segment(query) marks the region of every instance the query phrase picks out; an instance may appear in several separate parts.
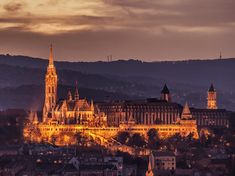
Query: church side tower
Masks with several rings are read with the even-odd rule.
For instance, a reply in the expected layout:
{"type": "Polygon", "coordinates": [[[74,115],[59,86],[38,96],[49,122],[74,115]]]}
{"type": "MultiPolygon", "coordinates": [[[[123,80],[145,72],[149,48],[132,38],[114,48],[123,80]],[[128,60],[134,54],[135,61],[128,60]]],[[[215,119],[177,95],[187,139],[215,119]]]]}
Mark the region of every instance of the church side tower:
{"type": "Polygon", "coordinates": [[[187,119],[192,119],[192,115],[189,107],[187,102],[186,102],[183,109],[181,117],[183,119],[189,120],[187,119]]]}
{"type": "Polygon", "coordinates": [[[216,97],[216,95],[217,97],[216,92],[214,88],[213,84],[212,83],[208,91],[207,104],[207,109],[217,109],[217,102],[216,97]]]}
{"type": "Polygon", "coordinates": [[[165,84],[161,92],[161,100],[164,100],[168,102],[171,102],[171,99],[170,92],[166,84],[165,84]]]}
{"type": "Polygon", "coordinates": [[[77,80],[76,82],[76,86],[75,91],[74,98],[76,101],[79,100],[79,96],[78,87],[77,80]]]}
{"type": "Polygon", "coordinates": [[[50,47],[50,52],[49,63],[47,68],[47,72],[45,76],[45,98],[43,110],[43,122],[46,122],[48,119],[48,117],[53,117],[53,111],[56,105],[57,93],[57,85],[58,77],[57,79],[56,69],[54,65],[53,57],[52,44],[50,47]]]}

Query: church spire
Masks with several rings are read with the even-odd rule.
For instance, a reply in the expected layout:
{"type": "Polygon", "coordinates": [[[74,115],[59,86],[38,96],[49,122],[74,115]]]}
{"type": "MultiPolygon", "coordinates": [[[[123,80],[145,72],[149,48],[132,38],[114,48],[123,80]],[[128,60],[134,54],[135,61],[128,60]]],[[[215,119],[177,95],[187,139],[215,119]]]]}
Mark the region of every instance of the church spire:
{"type": "Polygon", "coordinates": [[[149,156],[148,169],[146,172],[146,176],[152,176],[155,174],[153,173],[154,167],[154,157],[152,151],[151,152],[149,156]]]}
{"type": "Polygon", "coordinates": [[[72,101],[73,98],[70,90],[68,92],[68,100],[71,101],[72,101]]]}
{"type": "Polygon", "coordinates": [[[215,89],[213,84],[212,83],[208,91],[211,92],[215,92],[215,89]]]}
{"type": "Polygon", "coordinates": [[[52,43],[50,46],[50,52],[49,63],[49,67],[54,67],[53,53],[52,43]]]}
{"type": "Polygon", "coordinates": [[[187,102],[186,102],[183,109],[182,114],[182,119],[191,119],[192,117],[192,115],[189,107],[187,102]]]}
{"type": "Polygon", "coordinates": [[[152,171],[152,167],[151,162],[149,159],[148,166],[148,171],[151,172],[152,171]]]}
{"type": "Polygon", "coordinates": [[[57,97],[57,85],[58,77],[57,79],[56,69],[53,62],[53,55],[52,46],[51,44],[50,48],[49,65],[48,63],[47,71],[45,77],[45,97],[43,111],[43,122],[47,122],[49,116],[53,116],[53,112],[56,105],[57,97]]]}
{"type": "Polygon", "coordinates": [[[77,80],[76,82],[75,95],[75,97],[74,95],[75,100],[79,100],[78,86],[77,80]]]}
{"type": "Polygon", "coordinates": [[[94,103],[92,99],[91,100],[90,106],[92,111],[94,111],[94,103]]]}

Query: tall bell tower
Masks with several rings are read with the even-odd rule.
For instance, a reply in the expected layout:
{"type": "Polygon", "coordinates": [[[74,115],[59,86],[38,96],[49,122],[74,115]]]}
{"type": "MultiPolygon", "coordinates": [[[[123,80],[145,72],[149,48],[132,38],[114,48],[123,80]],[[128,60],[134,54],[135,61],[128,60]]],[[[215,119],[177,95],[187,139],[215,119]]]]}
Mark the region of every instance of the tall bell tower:
{"type": "Polygon", "coordinates": [[[57,85],[58,77],[57,79],[56,69],[54,65],[53,57],[52,44],[50,47],[50,52],[49,63],[47,68],[47,72],[45,76],[45,98],[43,110],[43,122],[46,122],[48,119],[53,117],[53,111],[56,105],[57,93],[57,85]]]}
{"type": "Polygon", "coordinates": [[[217,109],[217,102],[216,98],[217,98],[216,92],[212,83],[208,91],[207,104],[207,109],[217,109]]]}

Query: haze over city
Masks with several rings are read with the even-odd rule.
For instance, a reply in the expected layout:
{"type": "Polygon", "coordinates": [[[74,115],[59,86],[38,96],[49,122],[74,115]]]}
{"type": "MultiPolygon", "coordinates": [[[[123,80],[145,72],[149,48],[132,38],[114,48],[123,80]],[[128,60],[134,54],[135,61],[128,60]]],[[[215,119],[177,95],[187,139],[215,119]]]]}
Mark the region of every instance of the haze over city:
{"type": "Polygon", "coordinates": [[[234,13],[235,1],[231,0],[160,0],[156,1],[150,0],[94,0],[90,1],[84,0],[42,0],[38,1],[26,0],[1,0],[0,5],[0,53],[4,54],[23,55],[44,58],[48,58],[48,48],[51,42],[54,46],[55,56],[55,60],[82,61],[89,61],[106,60],[107,55],[113,55],[113,59],[138,59],[146,61],[173,60],[218,58],[221,50],[223,58],[235,57],[234,45],[235,41],[235,17],[234,13]]]}

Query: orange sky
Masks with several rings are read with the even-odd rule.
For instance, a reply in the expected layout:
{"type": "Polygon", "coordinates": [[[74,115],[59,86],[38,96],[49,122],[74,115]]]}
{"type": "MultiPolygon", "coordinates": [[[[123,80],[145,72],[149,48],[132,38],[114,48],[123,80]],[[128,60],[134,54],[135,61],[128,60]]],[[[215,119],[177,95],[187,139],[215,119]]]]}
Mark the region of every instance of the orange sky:
{"type": "Polygon", "coordinates": [[[234,45],[235,41],[235,0],[37,0],[0,0],[0,53],[20,54],[37,57],[48,58],[49,44],[53,42],[56,60],[86,61],[105,60],[107,55],[112,54],[114,59],[139,59],[148,61],[167,60],[192,59],[217,58],[221,50],[224,57],[235,57],[234,45]]]}

